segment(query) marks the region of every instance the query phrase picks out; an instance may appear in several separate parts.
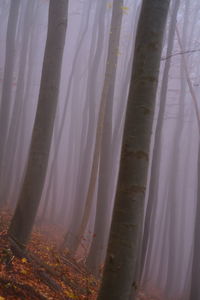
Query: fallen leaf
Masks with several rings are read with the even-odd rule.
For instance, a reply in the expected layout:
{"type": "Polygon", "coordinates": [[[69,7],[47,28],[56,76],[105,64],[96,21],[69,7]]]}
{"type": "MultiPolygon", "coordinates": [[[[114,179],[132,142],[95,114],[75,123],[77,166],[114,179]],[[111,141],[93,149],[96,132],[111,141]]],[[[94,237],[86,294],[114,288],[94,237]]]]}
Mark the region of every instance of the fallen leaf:
{"type": "Polygon", "coordinates": [[[72,291],[65,291],[65,293],[69,298],[73,299],[77,299],[77,298],[72,291]]]}
{"type": "Polygon", "coordinates": [[[23,269],[20,271],[20,272],[25,275],[27,274],[27,271],[23,269]]]}

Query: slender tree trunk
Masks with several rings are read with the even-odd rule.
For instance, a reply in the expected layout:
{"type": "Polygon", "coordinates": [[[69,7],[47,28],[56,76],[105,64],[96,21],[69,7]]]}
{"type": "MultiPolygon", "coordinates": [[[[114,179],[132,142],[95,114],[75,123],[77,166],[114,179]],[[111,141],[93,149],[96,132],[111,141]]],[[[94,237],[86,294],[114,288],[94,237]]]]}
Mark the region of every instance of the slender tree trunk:
{"type": "MultiPolygon", "coordinates": [[[[199,299],[200,295],[199,281],[198,280],[200,273],[199,253],[200,247],[200,242],[198,236],[200,228],[199,214],[200,210],[200,203],[199,199],[200,191],[200,146],[199,148],[198,156],[197,179],[197,197],[196,212],[195,221],[194,242],[194,246],[192,264],[192,274],[191,281],[190,296],[190,300],[197,299],[199,299]]],[[[184,53],[182,56],[183,67],[185,72],[187,82],[192,99],[194,106],[196,116],[199,134],[200,134],[200,115],[198,109],[198,101],[191,82],[187,65],[186,59],[184,53]]],[[[183,53],[183,48],[178,28],[176,28],[176,32],[180,49],[183,53]]]]}
{"type": "Polygon", "coordinates": [[[190,300],[199,299],[200,299],[200,288],[199,284],[200,268],[199,251],[200,253],[200,241],[199,237],[200,225],[200,199],[199,201],[200,193],[200,147],[199,145],[198,158],[198,172],[197,176],[198,180],[197,185],[198,185],[197,190],[197,199],[196,210],[195,219],[194,238],[193,258],[192,261],[191,280],[190,296],[190,300]]]}
{"type": "Polygon", "coordinates": [[[27,52],[32,32],[32,21],[35,16],[36,8],[36,2],[32,1],[28,1],[26,5],[24,16],[24,21],[22,35],[22,45],[19,60],[19,70],[18,74],[17,83],[16,93],[14,99],[14,103],[12,111],[12,114],[10,114],[10,124],[7,129],[7,136],[4,140],[4,146],[2,152],[2,161],[8,161],[7,165],[3,169],[3,177],[1,175],[0,203],[4,204],[6,202],[9,189],[9,170],[12,165],[17,142],[19,126],[22,111],[24,102],[28,100],[24,96],[25,87],[27,60],[27,56],[28,58],[27,52]],[[9,165],[10,161],[12,163],[9,165]]]}
{"type": "MultiPolygon", "coordinates": [[[[180,244],[179,242],[177,246],[177,238],[178,234],[177,229],[177,201],[178,173],[179,169],[181,148],[180,147],[180,143],[184,126],[185,97],[186,93],[185,88],[185,77],[183,77],[181,84],[181,91],[179,99],[179,110],[178,110],[176,126],[174,130],[174,135],[172,143],[172,154],[171,156],[172,158],[169,163],[169,187],[168,191],[169,213],[169,243],[168,247],[169,251],[169,258],[170,264],[168,268],[167,276],[166,281],[166,294],[170,297],[176,293],[177,287],[176,279],[179,274],[179,270],[177,268],[178,261],[181,260],[180,253],[177,249],[180,244]]],[[[189,15],[190,1],[187,1],[184,17],[183,32],[183,38],[184,44],[186,44],[187,36],[188,17],[189,15]]],[[[181,63],[180,73],[181,78],[184,71],[181,63]]]]}
{"type": "Polygon", "coordinates": [[[114,97],[114,92],[119,49],[122,18],[123,11],[122,10],[123,4],[123,0],[114,1],[113,6],[113,10],[110,30],[112,33],[110,36],[108,51],[107,61],[107,65],[105,75],[104,90],[107,89],[102,94],[102,99],[105,99],[105,114],[102,129],[100,141],[101,141],[100,148],[99,175],[98,182],[97,205],[97,209],[94,228],[95,238],[93,238],[92,243],[89,254],[87,260],[87,264],[94,273],[98,274],[98,267],[102,259],[102,254],[104,247],[107,228],[106,224],[108,224],[107,219],[108,219],[107,215],[109,214],[111,200],[110,202],[108,198],[109,192],[109,186],[110,182],[109,180],[112,167],[111,163],[112,161],[112,155],[110,149],[109,144],[112,140],[112,116],[114,97]]]}
{"type": "Polygon", "coordinates": [[[9,16],[7,29],[6,44],[6,52],[4,72],[2,94],[0,106],[0,180],[3,175],[4,167],[3,156],[2,158],[5,147],[5,142],[7,137],[9,122],[9,117],[11,105],[12,84],[15,54],[15,39],[17,30],[18,14],[20,4],[20,0],[11,1],[9,16]]]}
{"type": "Polygon", "coordinates": [[[157,86],[163,37],[169,4],[170,1],[166,0],[161,1],[155,0],[144,0],[142,6],[137,32],[133,69],[130,87],[123,140],[119,177],[113,217],[105,267],[98,300],[125,300],[129,299],[132,285],[135,280],[136,266],[138,255],[138,249],[143,221],[144,202],[149,161],[149,152],[157,86]]]}
{"type": "MultiPolygon", "coordinates": [[[[91,136],[95,135],[96,124],[95,119],[95,104],[94,100],[96,96],[97,80],[97,71],[100,66],[100,54],[101,45],[104,40],[104,30],[105,24],[103,21],[103,17],[105,14],[107,8],[106,6],[106,2],[103,1],[99,4],[100,14],[95,16],[98,21],[98,33],[97,44],[95,52],[93,54],[93,47],[90,51],[92,59],[90,66],[90,71],[88,79],[87,94],[85,107],[86,113],[88,109],[88,115],[89,121],[85,147],[83,152],[80,156],[80,167],[77,182],[77,187],[79,183],[80,188],[76,189],[75,196],[75,201],[82,201],[81,206],[78,202],[78,210],[77,209],[77,205],[73,207],[72,213],[73,217],[69,229],[65,235],[64,240],[64,244],[67,244],[71,251],[75,252],[80,244],[82,235],[87,224],[90,214],[96,183],[96,177],[98,173],[98,168],[99,158],[97,150],[93,149],[93,144],[93,140],[91,140],[91,136]],[[89,176],[89,183],[85,179],[82,183],[83,176],[89,176]],[[80,220],[75,219],[78,211],[79,216],[81,216],[80,220]],[[90,168],[90,158],[92,154],[92,165],[90,168]]],[[[96,31],[94,26],[92,34],[92,44],[94,44],[96,39],[96,31]]],[[[87,125],[85,123],[86,119],[84,117],[83,121],[83,125],[87,125]]],[[[94,148],[98,148],[95,146],[94,144],[94,148]]]]}
{"type": "Polygon", "coordinates": [[[52,136],[58,96],[62,59],[63,52],[65,41],[67,21],[68,4],[68,0],[62,0],[58,1],[50,0],[49,13],[49,18],[47,38],[42,74],[39,98],[29,155],[27,167],[24,180],[18,202],[9,230],[9,235],[22,246],[26,245],[30,236],[34,222],[40,200],[44,183],[46,172],[52,136]]]}
{"type": "MultiPolygon", "coordinates": [[[[79,229],[77,235],[76,239],[76,243],[74,245],[74,250],[77,250],[77,248],[83,236],[87,226],[89,219],[90,215],[95,192],[96,188],[97,181],[99,169],[100,152],[102,139],[102,135],[105,115],[105,110],[107,98],[108,84],[110,73],[109,75],[106,68],[106,72],[105,76],[107,80],[105,80],[105,83],[103,87],[102,96],[100,103],[100,105],[97,122],[97,126],[95,139],[94,152],[92,160],[92,164],[88,188],[86,198],[84,210],[79,229]]],[[[113,63],[111,60],[110,64],[112,65],[113,63]]]]}
{"type": "MultiPolygon", "coordinates": [[[[8,135],[7,147],[10,147],[6,153],[5,160],[10,162],[9,163],[4,174],[4,180],[6,183],[4,187],[6,190],[6,203],[13,207],[16,203],[19,193],[21,185],[23,181],[22,178],[27,160],[28,151],[27,150],[30,139],[32,124],[33,120],[30,121],[27,111],[30,104],[31,106],[32,99],[31,95],[33,90],[33,85],[32,85],[37,68],[37,65],[34,60],[36,52],[35,49],[40,49],[40,43],[38,39],[38,34],[39,26],[35,20],[34,24],[32,23],[31,33],[29,39],[29,43],[27,51],[28,52],[26,64],[27,72],[25,89],[21,101],[23,104],[19,106],[21,106],[21,110],[18,122],[15,126],[15,133],[14,131],[15,138],[13,142],[13,135],[10,135],[10,143],[9,141],[9,137],[8,135]],[[27,121],[30,127],[27,131],[27,121]],[[29,139],[26,137],[29,136],[29,139]],[[32,86],[32,88],[29,87],[32,86]]],[[[37,7],[32,16],[33,20],[38,15],[40,7],[37,2],[36,8],[37,7]]],[[[38,77],[38,84],[40,80],[38,77]]]]}

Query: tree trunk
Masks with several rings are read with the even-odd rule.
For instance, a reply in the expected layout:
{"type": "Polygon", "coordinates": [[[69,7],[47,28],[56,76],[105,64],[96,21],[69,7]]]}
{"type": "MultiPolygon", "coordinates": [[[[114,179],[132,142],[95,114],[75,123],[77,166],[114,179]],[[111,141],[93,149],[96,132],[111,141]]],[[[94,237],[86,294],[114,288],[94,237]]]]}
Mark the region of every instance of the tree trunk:
{"type": "Polygon", "coordinates": [[[17,241],[20,246],[25,246],[27,243],[31,233],[41,196],[45,178],[53,129],[58,97],[62,58],[65,41],[67,21],[68,4],[68,0],[63,0],[57,1],[51,0],[49,6],[49,17],[47,39],[44,58],[41,83],[38,104],[32,137],[28,161],[24,181],[17,205],[9,230],[9,234],[13,239],[17,241]]]}
{"type": "Polygon", "coordinates": [[[28,57],[27,52],[32,34],[33,26],[32,27],[33,18],[35,17],[36,9],[36,2],[28,1],[26,5],[24,16],[23,25],[22,38],[22,45],[20,53],[19,62],[19,69],[17,81],[17,85],[12,112],[10,115],[10,123],[7,129],[7,136],[4,140],[4,146],[2,150],[2,156],[1,154],[2,161],[7,163],[1,172],[3,172],[2,176],[0,176],[1,179],[0,184],[1,187],[0,192],[0,201],[1,205],[6,203],[10,183],[9,170],[13,163],[13,159],[16,148],[20,120],[24,102],[28,100],[23,97],[25,88],[25,81],[27,62],[28,57]]]}
{"type": "Polygon", "coordinates": [[[109,146],[112,140],[112,125],[113,117],[112,115],[114,99],[114,92],[119,49],[122,18],[123,10],[122,12],[123,0],[118,1],[114,1],[110,31],[113,33],[110,36],[107,60],[107,65],[105,75],[104,90],[107,89],[102,94],[102,102],[105,98],[105,113],[100,141],[100,153],[98,186],[97,199],[97,208],[94,228],[95,238],[93,238],[89,254],[87,260],[88,267],[97,275],[99,265],[102,260],[104,245],[105,245],[106,233],[108,225],[108,217],[110,209],[111,201],[108,199],[111,174],[112,166],[112,160],[111,145],[109,146]]]}
{"type": "Polygon", "coordinates": [[[0,179],[2,178],[4,169],[4,164],[2,156],[5,148],[5,144],[7,136],[9,124],[9,117],[11,106],[12,84],[13,74],[15,55],[15,40],[17,31],[18,13],[20,4],[20,0],[11,1],[9,16],[8,21],[6,41],[6,52],[4,72],[3,82],[2,89],[2,94],[0,106],[0,179]]]}
{"type": "MultiPolygon", "coordinates": [[[[92,38],[92,44],[94,44],[97,38],[97,45],[93,54],[93,46],[90,51],[92,60],[89,67],[90,71],[88,78],[87,94],[85,107],[85,111],[88,112],[88,127],[85,147],[80,156],[80,167],[77,182],[78,189],[76,189],[75,197],[75,201],[78,205],[78,209],[76,204],[72,211],[72,221],[69,229],[65,235],[64,239],[64,243],[68,245],[69,249],[73,252],[75,252],[80,244],[83,235],[89,219],[94,197],[96,183],[96,179],[98,174],[99,152],[99,136],[97,140],[97,132],[94,141],[91,137],[95,135],[95,131],[100,131],[97,119],[97,126],[95,119],[95,104],[94,100],[96,96],[96,91],[98,82],[97,79],[98,72],[97,71],[100,67],[101,46],[104,41],[104,37],[105,25],[102,21],[107,10],[106,2],[103,1],[98,3],[100,11],[99,16],[97,11],[96,17],[98,28],[93,27],[92,38]],[[84,176],[90,180],[81,182],[84,176]],[[76,214],[82,217],[77,220],[76,214]],[[90,167],[90,159],[92,155],[92,162],[90,167]],[[95,36],[97,35],[96,30],[98,30],[98,38],[95,36]],[[93,148],[93,144],[94,142],[94,150],[93,148]],[[79,203],[81,198],[81,204],[79,203]]],[[[82,127],[84,128],[86,119],[84,118],[82,127]]]]}
{"type": "MultiPolygon", "coordinates": [[[[144,267],[145,260],[147,252],[147,248],[149,254],[146,261],[147,273],[149,268],[152,245],[153,240],[151,234],[150,227],[155,227],[155,208],[157,204],[157,198],[158,182],[160,177],[159,174],[161,154],[161,148],[162,140],[161,136],[163,126],[165,109],[166,109],[167,92],[168,82],[168,77],[171,63],[170,59],[166,60],[163,74],[162,81],[160,96],[160,105],[158,115],[158,119],[156,127],[152,162],[150,179],[150,183],[149,194],[146,212],[145,221],[144,232],[142,246],[142,265],[141,272],[144,267]]],[[[180,0],[174,2],[173,11],[170,22],[169,34],[168,35],[167,57],[171,55],[174,43],[174,39],[176,22],[176,18],[180,0]]],[[[146,278],[143,279],[146,281],[146,278]]]]}
{"type": "Polygon", "coordinates": [[[101,288],[99,293],[98,300],[129,300],[132,284],[134,285],[137,257],[138,259],[138,248],[143,220],[144,202],[149,161],[149,150],[155,103],[163,36],[169,4],[170,0],[157,1],[159,0],[144,0],[143,3],[137,31],[133,69],[130,87],[123,140],[119,177],[112,223],[106,261],[101,288]]]}

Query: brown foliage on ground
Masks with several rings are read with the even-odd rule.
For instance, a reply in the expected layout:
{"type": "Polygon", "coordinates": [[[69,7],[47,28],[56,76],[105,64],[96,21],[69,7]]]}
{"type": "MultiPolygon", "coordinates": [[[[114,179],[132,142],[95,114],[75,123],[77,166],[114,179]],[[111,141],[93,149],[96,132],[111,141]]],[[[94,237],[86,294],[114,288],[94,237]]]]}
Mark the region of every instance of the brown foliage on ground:
{"type": "Polygon", "coordinates": [[[8,210],[0,213],[0,300],[8,299],[31,300],[36,299],[47,300],[71,300],[75,299],[86,300],[92,300],[96,299],[98,287],[99,283],[86,269],[82,264],[77,262],[66,250],[58,250],[57,246],[60,241],[61,232],[58,228],[51,226],[36,227],[34,231],[26,252],[21,251],[18,247],[10,243],[7,233],[8,224],[11,216],[8,210]]]}
{"type": "MultiPolygon", "coordinates": [[[[64,234],[63,229],[56,226],[48,225],[44,226],[35,226],[32,236],[28,246],[27,251],[23,252],[17,245],[10,242],[7,233],[8,226],[11,218],[11,213],[8,210],[0,212],[0,300],[59,300],[96,300],[99,286],[99,282],[85,267],[81,262],[74,259],[66,249],[62,250],[58,249],[58,245],[60,245],[64,234]]],[[[139,291],[136,300],[158,300],[163,299],[157,296],[151,291],[151,296],[146,294],[142,291],[139,291]]]]}

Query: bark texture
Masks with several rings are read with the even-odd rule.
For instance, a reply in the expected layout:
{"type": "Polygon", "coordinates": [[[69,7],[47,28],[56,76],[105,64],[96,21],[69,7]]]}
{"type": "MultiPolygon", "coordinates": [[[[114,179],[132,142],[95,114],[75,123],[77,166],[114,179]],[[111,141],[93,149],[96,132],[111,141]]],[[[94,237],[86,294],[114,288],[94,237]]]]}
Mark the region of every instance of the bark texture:
{"type": "Polygon", "coordinates": [[[122,150],[118,183],[114,210],[106,261],[101,288],[99,293],[98,300],[124,300],[129,299],[132,285],[135,285],[135,278],[136,264],[138,256],[138,247],[141,236],[143,218],[144,202],[149,161],[149,150],[156,95],[163,36],[169,4],[170,0],[144,0],[142,7],[137,32],[132,75],[128,100],[122,150]]]}
{"type": "MultiPolygon", "coordinates": [[[[153,230],[156,226],[155,224],[156,216],[155,218],[157,204],[158,200],[158,188],[160,177],[160,168],[162,145],[162,134],[164,123],[164,115],[166,111],[167,93],[169,77],[169,73],[171,65],[171,60],[167,59],[165,63],[162,79],[160,95],[160,104],[158,114],[158,118],[156,126],[155,133],[153,152],[152,163],[151,167],[149,189],[149,193],[146,212],[145,218],[144,231],[142,245],[142,253],[141,258],[142,262],[141,271],[143,271],[145,266],[145,272],[143,280],[144,282],[148,280],[150,269],[151,258],[153,245],[153,230]]],[[[172,12],[170,20],[169,30],[167,44],[167,50],[166,55],[167,57],[171,55],[173,50],[176,21],[179,5],[180,0],[175,0],[172,7],[172,12]]]]}

